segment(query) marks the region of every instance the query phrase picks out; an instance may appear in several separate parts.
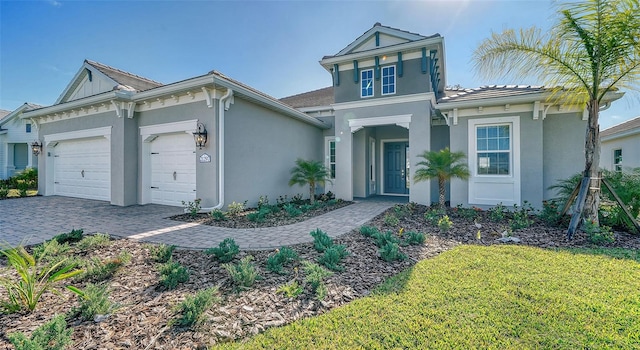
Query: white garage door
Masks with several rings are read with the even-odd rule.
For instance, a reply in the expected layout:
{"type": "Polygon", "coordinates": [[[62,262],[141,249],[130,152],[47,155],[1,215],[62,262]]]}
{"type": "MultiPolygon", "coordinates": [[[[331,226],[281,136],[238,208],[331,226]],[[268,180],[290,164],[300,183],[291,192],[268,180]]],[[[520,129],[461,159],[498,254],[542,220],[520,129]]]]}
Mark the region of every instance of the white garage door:
{"type": "Polygon", "coordinates": [[[151,203],[175,206],[182,206],[182,201],[193,201],[196,196],[196,173],[195,144],[192,136],[185,133],[158,136],[150,145],[151,153],[151,203]]]}
{"type": "Polygon", "coordinates": [[[64,196],[110,201],[110,141],[103,137],[98,138],[67,141],[60,141],[54,150],[54,194],[64,196]]]}

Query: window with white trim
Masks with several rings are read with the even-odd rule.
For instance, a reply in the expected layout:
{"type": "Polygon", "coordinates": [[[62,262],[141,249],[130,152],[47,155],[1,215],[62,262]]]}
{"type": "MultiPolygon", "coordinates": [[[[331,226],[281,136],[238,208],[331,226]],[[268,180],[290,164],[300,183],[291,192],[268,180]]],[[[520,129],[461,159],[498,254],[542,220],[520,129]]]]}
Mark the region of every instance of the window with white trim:
{"type": "Polygon", "coordinates": [[[396,84],[395,65],[388,66],[382,67],[382,95],[386,95],[395,94],[396,90],[396,84]]]}
{"type": "Polygon", "coordinates": [[[622,149],[617,149],[613,151],[614,153],[613,160],[614,170],[617,172],[621,172],[622,170],[622,149]]]}
{"type": "Polygon", "coordinates": [[[325,165],[329,170],[331,179],[335,179],[336,169],[336,141],[334,137],[329,137],[325,139],[326,144],[325,145],[325,151],[326,157],[325,155],[326,162],[325,160],[325,165]]]}
{"type": "Polygon", "coordinates": [[[32,125],[30,123],[26,123],[26,125],[25,132],[27,133],[31,133],[32,129],[32,125]]]}
{"type": "Polygon", "coordinates": [[[361,97],[370,97],[374,95],[374,90],[373,83],[374,85],[373,73],[373,69],[370,69],[366,70],[362,70],[360,74],[361,74],[361,97]]]}
{"type": "Polygon", "coordinates": [[[511,147],[510,124],[501,124],[499,125],[488,125],[476,126],[476,139],[477,145],[476,149],[477,175],[511,175],[511,147]]]}

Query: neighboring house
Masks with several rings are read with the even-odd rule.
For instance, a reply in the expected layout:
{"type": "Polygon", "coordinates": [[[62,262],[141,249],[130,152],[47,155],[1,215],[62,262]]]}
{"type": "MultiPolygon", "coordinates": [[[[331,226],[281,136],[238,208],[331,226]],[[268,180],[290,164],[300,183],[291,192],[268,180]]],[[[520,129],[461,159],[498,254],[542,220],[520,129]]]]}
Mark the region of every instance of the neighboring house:
{"type": "Polygon", "coordinates": [[[605,169],[619,171],[628,170],[636,168],[640,168],[640,116],[611,127],[600,132],[601,148],[600,163],[600,167],[605,169]]]}
{"type": "Polygon", "coordinates": [[[5,179],[10,177],[19,172],[31,167],[37,167],[37,157],[33,156],[31,149],[31,144],[38,139],[38,132],[31,120],[19,118],[22,113],[38,108],[43,107],[38,105],[29,103],[25,103],[14,111],[0,114],[0,179],[5,179]]]}
{"type": "MultiPolygon", "coordinates": [[[[37,122],[45,156],[39,157],[39,192],[44,195],[61,195],[104,200],[116,205],[156,203],[171,205],[201,197],[203,208],[222,207],[234,201],[255,204],[260,195],[268,195],[272,200],[281,195],[301,192],[300,187],[288,188],[289,171],[297,158],[324,159],[333,180],[323,188],[346,200],[377,195],[403,196],[414,202],[428,204],[438,200],[437,183],[411,181],[422,152],[446,148],[467,153],[472,176],[468,181],[451,181],[450,204],[486,206],[522,204],[526,200],[536,207],[554,195],[547,190],[548,186],[579,171],[584,163],[583,146],[587,115],[584,108],[550,101],[550,92],[542,87],[522,86],[487,86],[475,89],[446,89],[444,40],[439,34],[425,36],[377,24],[334,56],[326,56],[319,62],[332,76],[333,83],[330,87],[277,100],[215,71],[205,75],[165,85],[87,60],[55,105],[23,113],[22,118],[37,122]],[[195,148],[193,134],[201,125],[208,129],[208,141],[202,149],[195,148]]],[[[611,94],[604,103],[617,99],[622,94],[611,94]]]]}

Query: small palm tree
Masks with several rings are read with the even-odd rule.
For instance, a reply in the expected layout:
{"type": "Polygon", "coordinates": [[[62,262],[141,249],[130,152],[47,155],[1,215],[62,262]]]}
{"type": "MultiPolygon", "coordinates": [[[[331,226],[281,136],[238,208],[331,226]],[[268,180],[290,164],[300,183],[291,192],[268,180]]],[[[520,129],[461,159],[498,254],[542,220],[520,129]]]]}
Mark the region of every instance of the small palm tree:
{"type": "Polygon", "coordinates": [[[451,152],[448,147],[439,151],[426,151],[418,156],[425,159],[416,164],[421,168],[417,168],[414,177],[414,181],[418,182],[437,178],[439,189],[439,207],[445,207],[445,183],[452,178],[468,179],[470,175],[468,167],[465,163],[461,163],[467,156],[462,152],[451,152]]]}
{"type": "Polygon", "coordinates": [[[291,169],[291,178],[288,184],[292,186],[297,184],[303,186],[309,184],[310,203],[313,204],[315,200],[315,190],[316,184],[324,185],[326,181],[330,181],[329,179],[330,171],[319,161],[307,161],[300,158],[296,160],[296,166],[291,169]]]}

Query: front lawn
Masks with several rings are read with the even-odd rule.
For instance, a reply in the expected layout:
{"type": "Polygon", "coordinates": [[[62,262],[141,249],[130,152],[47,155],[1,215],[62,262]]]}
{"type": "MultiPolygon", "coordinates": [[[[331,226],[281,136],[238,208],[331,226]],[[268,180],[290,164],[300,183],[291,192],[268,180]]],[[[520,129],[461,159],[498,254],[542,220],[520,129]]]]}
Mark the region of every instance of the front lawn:
{"type": "Polygon", "coordinates": [[[372,348],[510,348],[514,349],[531,348],[638,348],[640,341],[640,267],[637,251],[617,249],[611,254],[630,258],[622,259],[609,257],[607,249],[559,251],[509,245],[505,246],[460,246],[433,259],[421,261],[411,269],[390,279],[378,289],[374,296],[360,299],[319,317],[301,320],[287,326],[270,330],[244,343],[224,344],[222,348],[372,348]]]}

